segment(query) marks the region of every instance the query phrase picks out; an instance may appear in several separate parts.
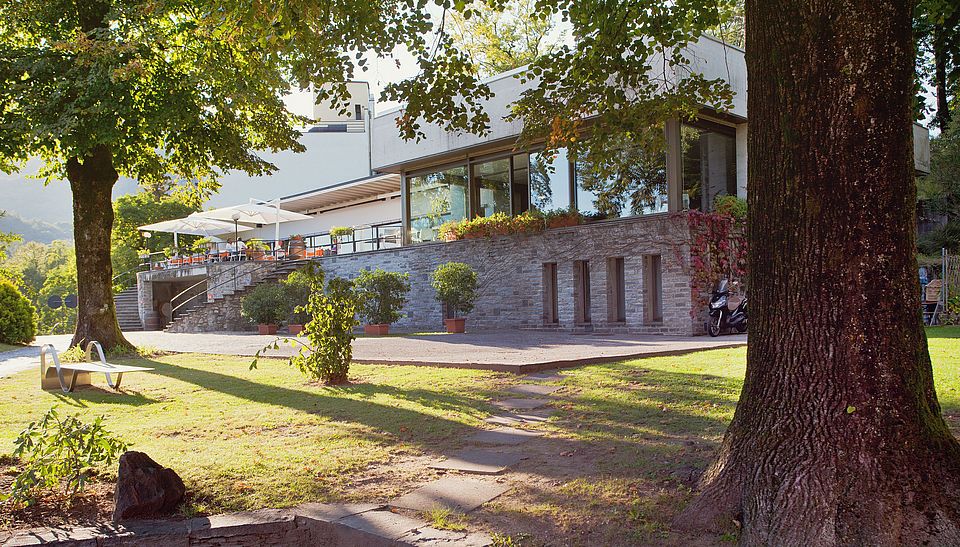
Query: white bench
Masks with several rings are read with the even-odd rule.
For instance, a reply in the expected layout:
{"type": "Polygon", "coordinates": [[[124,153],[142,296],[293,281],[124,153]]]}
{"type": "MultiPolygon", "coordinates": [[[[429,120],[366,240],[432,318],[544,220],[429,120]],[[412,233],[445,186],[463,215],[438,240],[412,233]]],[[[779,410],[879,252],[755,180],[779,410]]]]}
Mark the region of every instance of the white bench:
{"type": "Polygon", "coordinates": [[[111,364],[106,361],[101,345],[95,341],[90,341],[86,349],[86,361],[79,363],[61,363],[55,348],[49,344],[42,346],[40,353],[41,377],[41,388],[45,390],[54,390],[59,388],[65,393],[73,392],[76,386],[91,385],[90,378],[90,373],[101,373],[105,374],[107,384],[114,389],[119,389],[123,373],[154,370],[150,368],[111,364]],[[99,362],[93,361],[91,352],[95,347],[98,352],[99,362]],[[53,366],[48,365],[47,356],[49,352],[53,362],[53,366]],[[70,372],[69,382],[65,381],[64,372],[70,372]],[[111,374],[116,374],[116,383],[112,381],[111,374]]]}

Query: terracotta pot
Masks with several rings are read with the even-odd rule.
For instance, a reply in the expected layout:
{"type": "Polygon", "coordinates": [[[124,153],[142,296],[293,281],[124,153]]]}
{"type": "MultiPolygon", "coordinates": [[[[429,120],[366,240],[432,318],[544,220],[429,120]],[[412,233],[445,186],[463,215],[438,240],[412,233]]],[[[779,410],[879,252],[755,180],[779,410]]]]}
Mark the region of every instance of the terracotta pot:
{"type": "Polygon", "coordinates": [[[300,324],[288,324],[288,330],[290,335],[296,335],[300,334],[303,330],[304,326],[300,324]]]}
{"type": "Polygon", "coordinates": [[[290,258],[295,259],[301,259],[305,258],[306,254],[306,247],[304,241],[301,239],[292,239],[289,244],[289,254],[290,258]]]}
{"type": "Polygon", "coordinates": [[[278,326],[275,324],[258,324],[258,330],[259,334],[264,335],[275,335],[278,330],[278,326]]]}
{"type": "Polygon", "coordinates": [[[454,318],[452,319],[446,319],[444,320],[446,328],[448,333],[465,333],[465,318],[454,318]]]}
{"type": "Polygon", "coordinates": [[[390,324],[366,324],[364,327],[364,333],[368,335],[374,335],[381,336],[389,334],[389,330],[390,324]]]}
{"type": "Polygon", "coordinates": [[[254,250],[246,249],[245,253],[248,259],[253,260],[259,260],[263,259],[265,253],[261,250],[254,250]]]}

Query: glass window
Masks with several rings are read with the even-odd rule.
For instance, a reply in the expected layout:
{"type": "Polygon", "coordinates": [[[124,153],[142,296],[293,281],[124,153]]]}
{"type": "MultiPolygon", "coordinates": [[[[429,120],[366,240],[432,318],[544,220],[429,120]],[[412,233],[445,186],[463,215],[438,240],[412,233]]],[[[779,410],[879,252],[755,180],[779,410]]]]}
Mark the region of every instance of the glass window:
{"type": "Polygon", "coordinates": [[[437,239],[437,228],[445,222],[467,218],[469,207],[469,195],[467,189],[467,170],[465,166],[458,166],[441,171],[408,177],[411,241],[416,242],[433,241],[437,239]]]}
{"type": "Polygon", "coordinates": [[[601,163],[577,162],[576,167],[577,205],[581,214],[608,218],[624,217],[666,212],[668,207],[665,153],[651,153],[638,146],[628,146],[611,152],[611,157],[601,163]]]}
{"type": "Polygon", "coordinates": [[[472,165],[475,186],[479,194],[478,207],[476,216],[490,216],[497,213],[511,214],[510,158],[505,158],[472,165]]]}
{"type": "Polygon", "coordinates": [[[512,211],[513,215],[518,215],[530,210],[529,171],[529,154],[520,154],[514,155],[512,159],[512,167],[513,169],[511,182],[512,192],[512,211]]]}
{"type": "Polygon", "coordinates": [[[683,206],[686,208],[706,211],[712,209],[715,198],[721,195],[737,195],[736,150],[735,132],[721,127],[695,126],[683,124],[681,128],[681,139],[683,170],[683,206]]]}
{"type": "Polygon", "coordinates": [[[561,149],[553,156],[542,153],[531,153],[529,157],[529,169],[530,203],[531,207],[540,211],[545,211],[568,208],[572,205],[570,189],[570,164],[565,150],[561,149]]]}

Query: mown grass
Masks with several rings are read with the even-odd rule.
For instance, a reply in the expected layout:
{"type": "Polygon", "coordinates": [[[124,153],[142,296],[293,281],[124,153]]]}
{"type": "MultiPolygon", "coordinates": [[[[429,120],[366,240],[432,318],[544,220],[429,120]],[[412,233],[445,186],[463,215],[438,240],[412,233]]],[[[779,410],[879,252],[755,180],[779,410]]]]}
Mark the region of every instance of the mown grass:
{"type": "MultiPolygon", "coordinates": [[[[125,440],[181,474],[195,496],[186,512],[208,512],[294,505],[306,501],[359,500],[350,484],[409,456],[436,456],[462,444],[467,432],[495,410],[489,399],[506,396],[505,387],[523,381],[512,375],[480,371],[400,366],[352,366],[353,385],[335,388],[310,384],[282,360],[262,360],[258,370],[248,371],[249,358],[190,355],[175,355],[125,361],[155,367],[156,371],[125,376],[122,394],[94,387],[69,395],[39,391],[35,370],[0,380],[0,454],[9,454],[18,431],[53,405],[86,418],[104,414],[107,426],[125,440]]],[[[670,529],[670,520],[690,496],[696,475],[709,463],[734,412],[745,368],[744,347],[567,369],[554,404],[560,411],[541,428],[551,434],[526,446],[532,459],[518,470],[533,478],[470,517],[478,525],[527,539],[522,544],[684,544],[670,529]]],[[[960,432],[960,326],[928,329],[929,345],[941,404],[950,424],[960,432]]]]}
{"type": "Polygon", "coordinates": [[[106,426],[132,446],[181,474],[204,511],[238,510],[270,506],[287,506],[310,500],[320,501],[349,497],[344,485],[371,464],[384,463],[397,453],[434,453],[462,436],[469,427],[476,426],[493,410],[488,404],[491,382],[504,375],[479,371],[413,367],[355,366],[351,369],[352,386],[328,387],[307,383],[304,377],[281,360],[262,360],[258,370],[248,371],[251,358],[190,355],[178,355],[147,359],[130,359],[123,362],[156,368],[154,373],[134,373],[124,376],[122,394],[107,390],[102,377],[93,377],[94,386],[68,395],[40,391],[34,370],[0,380],[0,454],[10,454],[17,433],[55,404],[65,413],[77,412],[87,420],[104,414],[106,426]]]}

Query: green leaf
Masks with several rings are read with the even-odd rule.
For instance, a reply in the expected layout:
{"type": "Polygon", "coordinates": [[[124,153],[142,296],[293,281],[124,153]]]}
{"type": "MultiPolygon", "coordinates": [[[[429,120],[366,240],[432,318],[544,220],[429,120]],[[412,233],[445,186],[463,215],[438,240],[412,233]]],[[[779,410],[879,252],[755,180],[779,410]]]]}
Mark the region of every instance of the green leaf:
{"type": "Polygon", "coordinates": [[[856,412],[857,408],[854,406],[850,405],[846,407],[846,413],[849,414],[856,412]]]}

